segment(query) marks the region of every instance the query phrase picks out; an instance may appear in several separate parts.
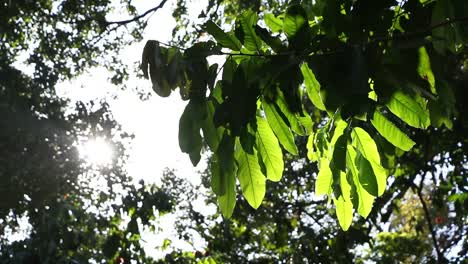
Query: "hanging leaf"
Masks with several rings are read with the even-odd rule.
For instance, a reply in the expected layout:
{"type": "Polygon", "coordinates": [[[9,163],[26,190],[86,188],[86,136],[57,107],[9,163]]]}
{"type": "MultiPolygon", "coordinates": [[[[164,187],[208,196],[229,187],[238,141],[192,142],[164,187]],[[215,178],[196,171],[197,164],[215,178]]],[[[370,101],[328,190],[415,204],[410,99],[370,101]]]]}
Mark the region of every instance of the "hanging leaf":
{"type": "Polygon", "coordinates": [[[319,157],[319,155],[315,149],[315,145],[314,147],[315,141],[315,135],[317,134],[311,133],[308,138],[307,144],[307,148],[308,152],[307,151],[307,156],[310,161],[317,161],[319,157]]]}
{"type": "Polygon", "coordinates": [[[375,174],[371,164],[368,160],[363,157],[362,153],[358,150],[357,153],[355,163],[358,169],[359,175],[359,181],[362,187],[370,194],[374,196],[378,196],[379,194],[379,188],[376,175],[375,174]]]}
{"type": "Polygon", "coordinates": [[[206,108],[205,103],[191,100],[187,105],[180,119],[179,124],[179,145],[182,151],[189,154],[191,160],[193,165],[196,166],[201,158],[200,153],[202,146],[202,138],[200,132],[201,124],[206,117],[206,108]]]}
{"type": "Polygon", "coordinates": [[[210,99],[206,104],[206,113],[207,113],[206,117],[203,121],[202,124],[202,129],[204,138],[206,142],[210,148],[215,153],[217,149],[222,137],[224,129],[220,127],[216,128],[213,121],[215,108],[213,103],[210,99]]]}
{"type": "Polygon", "coordinates": [[[372,209],[372,207],[375,197],[371,194],[365,190],[361,184],[359,177],[359,172],[357,168],[355,163],[357,154],[353,147],[350,145],[348,145],[346,155],[346,164],[350,171],[352,175],[353,182],[355,187],[355,191],[357,195],[358,206],[357,210],[359,214],[365,218],[368,216],[372,209]]]}
{"type": "Polygon", "coordinates": [[[298,150],[296,145],[294,141],[294,137],[291,131],[288,126],[285,122],[272,104],[266,103],[264,100],[262,103],[263,108],[269,124],[273,131],[277,137],[281,145],[290,153],[294,155],[298,155],[298,150]]]}
{"type": "Polygon", "coordinates": [[[310,129],[312,126],[312,122],[309,115],[305,115],[301,118],[298,113],[294,113],[290,110],[282,92],[278,91],[276,102],[276,104],[279,108],[280,112],[284,115],[289,123],[291,130],[298,134],[303,136],[307,134],[308,130],[303,124],[310,125],[310,129]]]}
{"type": "Polygon", "coordinates": [[[334,145],[333,156],[330,167],[331,166],[344,172],[346,172],[346,151],[347,145],[348,135],[344,134],[342,134],[337,140],[335,144],[334,145]]]}
{"type": "Polygon", "coordinates": [[[266,169],[266,175],[269,180],[277,182],[281,179],[283,172],[284,167],[283,156],[280,146],[277,139],[266,120],[262,118],[257,116],[257,134],[256,138],[257,142],[256,144],[260,153],[261,157],[266,169]]]}
{"type": "Polygon", "coordinates": [[[332,173],[330,169],[329,162],[326,158],[321,158],[320,161],[319,167],[319,171],[315,184],[315,194],[316,196],[325,194],[329,196],[331,195],[332,191],[333,178],[332,173]]]}
{"type": "Polygon", "coordinates": [[[236,203],[236,183],[235,174],[231,172],[229,172],[224,174],[225,178],[225,191],[223,195],[217,197],[218,201],[219,207],[224,217],[229,218],[231,217],[235,207],[236,203]]]}
{"type": "Polygon", "coordinates": [[[397,116],[409,125],[418,128],[426,129],[430,125],[430,121],[429,114],[427,110],[422,108],[417,102],[407,95],[400,91],[396,91],[392,96],[390,100],[387,104],[387,106],[391,112],[397,116]]]}
{"type": "Polygon", "coordinates": [[[344,231],[348,230],[352,222],[353,214],[353,205],[351,199],[351,187],[346,179],[346,175],[344,172],[340,172],[340,178],[341,194],[338,198],[334,198],[334,203],[336,207],[336,213],[339,223],[341,227],[344,231]]]}
{"type": "Polygon", "coordinates": [[[268,13],[264,16],[265,23],[273,33],[276,33],[281,31],[283,27],[283,21],[280,17],[276,17],[274,14],[268,13]]]}
{"type": "Polygon", "coordinates": [[[249,50],[254,51],[261,51],[262,43],[260,39],[257,35],[255,31],[255,27],[257,23],[258,18],[256,13],[251,10],[248,10],[241,14],[240,18],[239,16],[241,26],[244,33],[244,39],[243,43],[245,47],[249,50]]]}
{"type": "Polygon", "coordinates": [[[235,51],[240,51],[242,47],[242,46],[239,40],[233,35],[225,32],[220,28],[213,22],[211,20],[206,23],[205,27],[208,33],[213,36],[220,45],[235,51]]]}
{"type": "Polygon", "coordinates": [[[294,5],[289,7],[286,13],[283,23],[283,30],[288,38],[289,39],[294,38],[299,31],[304,27],[309,25],[308,24],[307,15],[303,8],[299,5],[294,5]]]}
{"type": "MultiPolygon", "coordinates": [[[[357,127],[353,128],[352,136],[353,144],[361,154],[369,163],[376,179],[377,185],[377,194],[378,196],[382,195],[385,190],[386,186],[386,182],[387,176],[384,168],[381,166],[380,157],[377,147],[374,140],[370,136],[364,129],[357,127]]],[[[361,171],[361,168],[358,169],[361,171]]]]}
{"type": "Polygon", "coordinates": [[[271,47],[274,52],[278,53],[282,52],[285,48],[280,38],[271,36],[269,32],[265,29],[257,25],[255,27],[255,31],[258,36],[270,47],[271,47]]]}
{"type": "Polygon", "coordinates": [[[307,63],[303,63],[301,66],[301,71],[304,78],[307,93],[309,98],[312,102],[314,106],[323,111],[326,111],[326,108],[323,102],[326,100],[322,99],[322,95],[320,89],[320,85],[316,79],[314,74],[310,68],[309,68],[307,63]]]}
{"type": "Polygon", "coordinates": [[[418,49],[419,61],[417,70],[420,77],[424,79],[429,83],[431,92],[434,94],[438,94],[437,93],[435,85],[435,80],[433,72],[432,72],[430,60],[426,50],[425,47],[421,47],[418,49]]]}
{"type": "Polygon", "coordinates": [[[261,204],[265,194],[265,177],[262,172],[258,161],[256,149],[252,155],[244,151],[240,145],[236,146],[235,158],[237,162],[238,166],[237,176],[242,190],[243,195],[247,201],[253,208],[257,209],[261,204]]]}
{"type": "Polygon", "coordinates": [[[388,120],[382,115],[378,109],[376,109],[373,115],[371,122],[380,134],[387,140],[395,146],[405,151],[409,151],[414,145],[416,143],[412,140],[396,126],[392,122],[388,120]]]}

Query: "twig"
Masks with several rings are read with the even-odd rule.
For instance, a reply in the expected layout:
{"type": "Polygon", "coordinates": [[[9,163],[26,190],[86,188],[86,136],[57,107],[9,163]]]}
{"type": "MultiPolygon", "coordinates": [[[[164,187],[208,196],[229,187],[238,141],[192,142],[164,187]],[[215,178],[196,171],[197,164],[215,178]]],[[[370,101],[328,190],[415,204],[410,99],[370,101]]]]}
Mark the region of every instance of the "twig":
{"type": "Polygon", "coordinates": [[[437,28],[456,23],[461,23],[468,22],[468,17],[458,17],[460,18],[455,18],[447,20],[431,26],[423,30],[419,31],[405,33],[398,35],[388,37],[388,36],[382,37],[384,36],[374,38],[369,41],[369,43],[370,43],[378,41],[387,41],[404,38],[407,38],[430,33],[431,31],[437,28]]]}
{"type": "Polygon", "coordinates": [[[167,0],[162,0],[159,5],[155,7],[148,10],[142,14],[137,16],[130,19],[119,21],[107,21],[106,24],[109,25],[113,24],[122,25],[137,21],[138,20],[148,15],[149,14],[154,12],[163,7],[167,0]]]}
{"type": "Polygon", "coordinates": [[[423,208],[424,213],[425,217],[431,236],[433,243],[433,245],[436,251],[437,257],[437,262],[440,263],[444,263],[444,257],[440,250],[438,243],[437,244],[436,234],[434,230],[434,226],[432,224],[431,217],[425,201],[424,200],[422,193],[422,189],[423,185],[424,177],[422,177],[421,182],[419,187],[417,186],[413,183],[412,185],[416,191],[416,195],[417,194],[423,208]]]}

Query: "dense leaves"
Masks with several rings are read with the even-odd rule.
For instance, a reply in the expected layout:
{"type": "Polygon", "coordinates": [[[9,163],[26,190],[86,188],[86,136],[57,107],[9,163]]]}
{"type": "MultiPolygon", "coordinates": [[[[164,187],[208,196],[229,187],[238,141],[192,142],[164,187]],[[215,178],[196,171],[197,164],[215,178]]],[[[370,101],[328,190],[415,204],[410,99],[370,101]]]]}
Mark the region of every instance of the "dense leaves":
{"type": "MultiPolygon", "coordinates": [[[[216,82],[205,74],[195,77],[207,81],[205,87],[200,87],[202,102],[216,97],[216,89],[208,91],[206,87],[219,87],[222,96],[217,98],[213,123],[239,142],[232,148],[222,150],[238,153],[233,156],[239,168],[237,176],[245,197],[255,209],[259,206],[265,184],[261,170],[269,175],[272,167],[266,154],[259,130],[264,130],[264,125],[256,122],[265,118],[278,141],[284,149],[293,155],[298,155],[294,135],[309,135],[309,157],[320,162],[320,170],[316,192],[333,197],[339,220],[344,230],[349,227],[354,208],[364,217],[368,215],[375,197],[384,195],[389,174],[395,167],[387,161],[395,158],[396,152],[387,152],[383,138],[401,150],[410,151],[417,142],[410,139],[410,127],[427,130],[436,116],[443,115],[450,120],[452,112],[441,113],[434,102],[438,100],[438,92],[455,89],[452,82],[437,69],[433,70],[432,60],[439,60],[449,52],[455,56],[465,51],[467,35],[462,28],[466,13],[454,12],[455,7],[467,10],[465,1],[441,1],[427,3],[411,2],[373,2],[361,1],[353,3],[346,1],[318,2],[304,5],[293,3],[281,15],[265,14],[264,21],[258,21],[257,13],[248,10],[239,15],[234,24],[233,32],[225,32],[211,21],[207,22],[206,29],[219,46],[213,54],[198,53],[197,61],[209,55],[227,55],[222,78],[216,82]],[[317,110],[323,111],[324,119],[313,122],[303,109],[310,104],[303,99],[305,93],[317,110]],[[265,29],[261,26],[263,22],[270,28],[265,29]],[[232,51],[227,54],[222,48],[232,51]]],[[[180,140],[189,142],[200,133],[198,128],[180,140]]],[[[178,64],[191,64],[195,59],[184,55],[185,60],[178,64]]],[[[199,95],[188,98],[192,101],[201,99],[199,95]]],[[[440,121],[433,126],[451,123],[440,121]]],[[[148,59],[144,54],[143,67],[148,59]]],[[[165,60],[161,55],[157,60],[165,60]]],[[[207,45],[202,42],[194,45],[207,45]]]]}

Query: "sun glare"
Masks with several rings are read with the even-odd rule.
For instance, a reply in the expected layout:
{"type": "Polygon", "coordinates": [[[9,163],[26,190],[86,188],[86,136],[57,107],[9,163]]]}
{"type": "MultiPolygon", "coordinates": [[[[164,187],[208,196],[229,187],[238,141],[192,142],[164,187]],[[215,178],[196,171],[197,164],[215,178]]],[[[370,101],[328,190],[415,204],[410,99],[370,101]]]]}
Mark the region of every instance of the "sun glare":
{"type": "Polygon", "coordinates": [[[79,149],[80,157],[90,164],[97,165],[105,165],[110,164],[112,160],[113,152],[111,146],[104,139],[100,138],[91,139],[83,143],[78,147],[79,149]]]}

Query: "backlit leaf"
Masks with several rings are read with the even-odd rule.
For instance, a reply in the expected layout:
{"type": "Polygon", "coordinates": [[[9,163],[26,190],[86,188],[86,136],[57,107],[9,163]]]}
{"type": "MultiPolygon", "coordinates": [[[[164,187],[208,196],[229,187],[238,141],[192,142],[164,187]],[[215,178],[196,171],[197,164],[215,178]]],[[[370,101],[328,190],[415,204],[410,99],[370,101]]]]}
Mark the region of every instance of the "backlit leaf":
{"type": "Polygon", "coordinates": [[[235,156],[238,166],[237,176],[242,190],[243,195],[249,204],[255,209],[259,207],[264,197],[265,193],[265,177],[262,172],[258,161],[256,149],[252,155],[244,151],[240,145],[237,145],[235,156]]]}
{"type": "Polygon", "coordinates": [[[365,190],[361,184],[359,178],[359,172],[357,168],[355,163],[356,159],[356,152],[352,146],[348,144],[346,155],[346,164],[350,171],[352,175],[353,181],[356,191],[357,196],[358,206],[357,210],[360,215],[366,218],[372,210],[372,207],[375,197],[365,190]]]}
{"type": "Polygon", "coordinates": [[[395,146],[403,150],[408,151],[414,146],[415,142],[412,140],[395,125],[390,121],[385,118],[380,112],[379,110],[375,110],[373,117],[371,121],[372,124],[383,137],[395,146]]]}
{"type": "Polygon", "coordinates": [[[419,75],[429,83],[431,91],[433,94],[437,94],[436,88],[435,85],[435,80],[433,72],[432,72],[430,60],[426,50],[425,47],[420,47],[418,50],[419,60],[418,67],[418,71],[419,75]]]}
{"type": "Polygon", "coordinates": [[[369,163],[375,176],[377,184],[377,195],[382,195],[385,190],[386,186],[386,181],[387,177],[385,169],[382,166],[380,160],[380,156],[375,142],[365,130],[359,127],[355,127],[353,130],[352,135],[353,144],[361,154],[369,163]]]}
{"type": "Polygon", "coordinates": [[[225,32],[220,28],[213,22],[212,21],[208,21],[205,26],[206,29],[209,34],[212,35],[221,46],[228,48],[235,51],[240,51],[242,47],[242,46],[239,40],[233,35],[225,32]]]}
{"type": "Polygon", "coordinates": [[[283,20],[280,18],[275,16],[274,14],[268,13],[269,14],[265,14],[264,19],[265,20],[265,24],[269,27],[271,31],[275,33],[281,31],[283,27],[283,20]]]}
{"type": "Polygon", "coordinates": [[[344,231],[348,230],[352,222],[353,214],[353,205],[351,199],[351,187],[346,179],[346,175],[344,172],[340,172],[340,184],[342,192],[338,198],[334,198],[334,203],[336,207],[336,213],[339,223],[341,227],[344,231]]]}
{"type": "Polygon", "coordinates": [[[267,103],[263,101],[262,105],[269,124],[273,131],[277,137],[281,145],[290,153],[297,156],[298,152],[297,147],[294,141],[294,137],[291,131],[288,126],[285,122],[272,104],[267,103]]]}
{"type": "Polygon", "coordinates": [[[326,194],[331,196],[333,179],[332,173],[330,169],[329,162],[326,158],[321,158],[320,161],[319,167],[319,171],[315,184],[315,194],[316,196],[326,194]]]}
{"type": "Polygon", "coordinates": [[[387,104],[387,106],[391,112],[397,116],[409,125],[418,128],[426,129],[430,124],[429,112],[425,109],[413,99],[409,96],[400,91],[396,91],[392,96],[390,100],[387,104]]]}
{"type": "Polygon", "coordinates": [[[303,75],[305,83],[307,93],[314,106],[321,110],[326,111],[326,109],[324,103],[324,99],[322,99],[322,96],[320,90],[320,85],[316,79],[314,74],[310,68],[308,67],[307,63],[303,63],[301,67],[301,71],[303,75]]]}
{"type": "Polygon", "coordinates": [[[226,173],[225,174],[225,185],[226,183],[225,191],[223,195],[217,197],[219,205],[219,207],[224,217],[229,218],[231,217],[236,204],[236,183],[235,174],[230,172],[226,173]]]}
{"type": "Polygon", "coordinates": [[[257,117],[257,134],[256,138],[257,142],[257,146],[261,156],[264,164],[266,168],[266,175],[269,180],[274,181],[279,181],[282,176],[284,167],[283,156],[280,146],[277,139],[266,120],[260,117],[257,117]]]}
{"type": "Polygon", "coordinates": [[[241,14],[240,18],[239,16],[240,21],[244,34],[244,40],[243,42],[246,49],[253,51],[260,51],[262,46],[262,43],[260,39],[257,35],[255,31],[255,26],[257,22],[258,18],[256,13],[250,10],[248,10],[241,14]]]}

